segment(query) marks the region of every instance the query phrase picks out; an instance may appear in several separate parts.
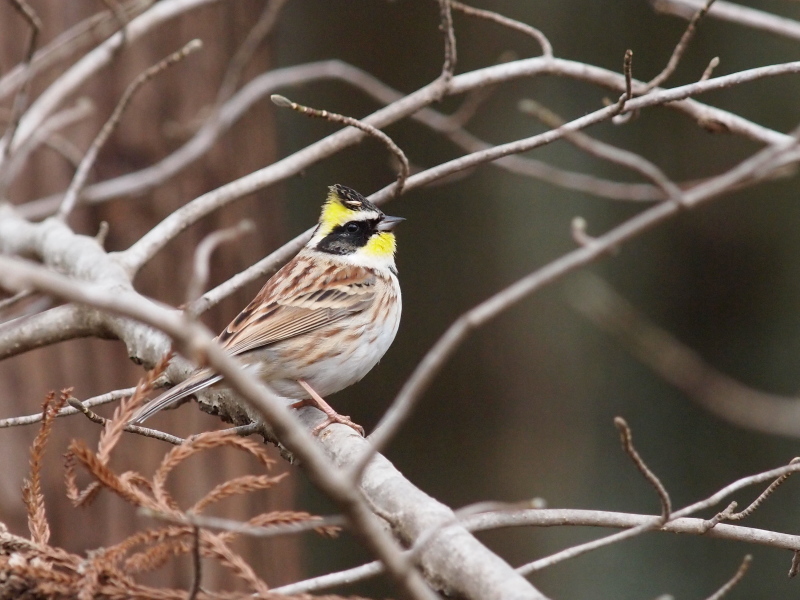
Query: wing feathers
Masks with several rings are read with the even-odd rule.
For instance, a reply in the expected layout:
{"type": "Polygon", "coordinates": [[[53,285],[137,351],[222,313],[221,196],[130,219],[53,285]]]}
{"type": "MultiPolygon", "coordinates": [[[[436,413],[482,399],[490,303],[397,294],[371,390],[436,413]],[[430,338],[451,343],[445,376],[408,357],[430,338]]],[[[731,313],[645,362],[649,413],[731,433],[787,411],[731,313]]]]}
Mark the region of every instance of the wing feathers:
{"type": "Polygon", "coordinates": [[[221,380],[222,376],[214,374],[212,371],[204,370],[193,375],[181,383],[175,386],[149,402],[137,411],[131,420],[131,423],[141,423],[157,412],[174,404],[185,398],[194,394],[208,387],[221,380]]]}
{"type": "Polygon", "coordinates": [[[347,316],[367,309],[374,302],[376,277],[370,270],[354,266],[329,266],[323,269],[313,263],[321,260],[301,253],[276,274],[265,286],[251,303],[220,335],[218,339],[227,351],[235,355],[252,351],[261,347],[308,333],[333,323],[347,316]]]}

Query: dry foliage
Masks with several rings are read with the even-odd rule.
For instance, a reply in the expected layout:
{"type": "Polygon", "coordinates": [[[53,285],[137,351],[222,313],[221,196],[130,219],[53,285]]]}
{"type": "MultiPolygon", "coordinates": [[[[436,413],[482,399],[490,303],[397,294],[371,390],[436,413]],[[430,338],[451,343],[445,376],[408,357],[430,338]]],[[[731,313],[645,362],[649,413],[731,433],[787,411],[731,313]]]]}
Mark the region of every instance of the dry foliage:
{"type": "MultiPolygon", "coordinates": [[[[51,392],[44,401],[41,428],[31,447],[31,473],[23,488],[23,500],[27,508],[31,540],[10,534],[0,523],[0,598],[40,598],[111,599],[136,598],[162,600],[193,598],[312,598],[308,595],[290,596],[271,593],[268,586],[230,545],[237,533],[227,531],[215,533],[194,526],[169,524],[141,531],[112,546],[95,549],[82,556],[49,545],[50,529],[46,515],[40,477],[46,445],[53,426],[55,415],[71,396],[71,389],[64,389],[60,395],[51,392]],[[160,568],[169,560],[192,553],[218,561],[249,586],[248,593],[193,591],[153,588],[136,583],[134,575],[160,568]]],[[[135,393],[120,404],[113,417],[107,421],[95,452],[83,440],[73,439],[65,456],[67,494],[76,507],[89,505],[104,488],[138,508],[148,509],[172,521],[185,519],[226,498],[271,487],[279,483],[286,475],[255,474],[238,477],[215,486],[184,513],[166,489],[168,475],[189,457],[203,451],[218,448],[233,448],[248,453],[268,469],[274,464],[262,445],[226,431],[207,432],[193,437],[166,453],[151,479],[133,471],[118,473],[109,466],[111,455],[121,436],[122,428],[167,364],[167,357],[140,382],[135,393]],[[82,490],[76,485],[79,465],[94,480],[82,490]]],[[[305,512],[276,511],[255,515],[247,523],[260,526],[296,523],[319,519],[305,512]]],[[[321,526],[318,530],[323,535],[333,535],[334,528],[321,526]]]]}

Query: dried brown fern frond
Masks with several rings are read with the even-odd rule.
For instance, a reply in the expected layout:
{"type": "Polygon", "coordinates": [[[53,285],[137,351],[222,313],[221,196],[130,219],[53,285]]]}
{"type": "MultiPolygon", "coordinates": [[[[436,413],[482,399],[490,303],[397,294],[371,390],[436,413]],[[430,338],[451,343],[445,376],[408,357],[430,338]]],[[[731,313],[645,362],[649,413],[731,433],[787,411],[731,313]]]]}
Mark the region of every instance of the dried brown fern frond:
{"type": "Polygon", "coordinates": [[[50,435],[55,417],[71,395],[72,387],[62,390],[58,400],[55,400],[55,392],[50,392],[44,400],[42,410],[42,421],[39,431],[32,444],[30,455],[30,478],[24,481],[22,491],[23,501],[27,508],[28,524],[32,541],[46,545],[50,536],[50,530],[45,511],[44,498],[41,488],[41,471],[45,449],[50,435]]]}
{"type": "Polygon", "coordinates": [[[148,371],[140,380],[134,393],[129,397],[122,400],[115,410],[111,419],[106,422],[100,437],[98,444],[97,456],[103,464],[107,464],[112,451],[120,439],[126,425],[130,420],[136,410],[142,403],[149,392],[153,389],[155,382],[165,371],[174,354],[170,352],[161,358],[152,370],[148,371]]]}
{"type": "Polygon", "coordinates": [[[276,476],[258,475],[248,475],[235,478],[222,483],[217,486],[210,491],[190,508],[188,512],[195,513],[199,513],[209,506],[226,498],[233,496],[270,488],[284,479],[289,474],[286,472],[276,476]]]}
{"type": "Polygon", "coordinates": [[[174,447],[166,454],[153,477],[152,482],[153,492],[156,498],[166,503],[168,496],[165,489],[166,480],[171,471],[188,458],[202,451],[222,447],[232,447],[245,451],[254,457],[263,465],[269,469],[275,461],[268,455],[265,448],[256,442],[231,433],[227,430],[202,433],[188,439],[183,444],[174,447]]]}
{"type": "MultiPolygon", "coordinates": [[[[0,571],[3,575],[0,585],[0,598],[39,600],[80,600],[90,591],[92,600],[128,600],[132,598],[139,600],[186,600],[187,590],[155,588],[138,584],[124,573],[112,568],[108,569],[98,561],[93,569],[101,568],[90,575],[92,582],[86,577],[87,561],[80,556],[31,542],[8,533],[0,526],[0,571]],[[53,549],[70,559],[53,562],[51,556],[53,549]]],[[[347,600],[340,596],[314,596],[306,594],[291,596],[272,593],[267,591],[255,597],[251,592],[207,592],[200,590],[196,596],[196,600],[326,600],[347,600]]],[[[351,596],[350,600],[359,600],[351,596]]]]}
{"type": "MultiPolygon", "coordinates": [[[[99,456],[93,453],[82,440],[73,440],[70,444],[67,455],[75,458],[71,459],[67,458],[67,466],[73,468],[69,478],[74,484],[74,460],[78,461],[90,472],[100,485],[112,491],[135,506],[142,506],[157,510],[165,509],[156,503],[153,499],[142,491],[140,487],[131,483],[131,478],[121,478],[101,460],[99,456]]],[[[90,495],[85,491],[78,496],[76,506],[83,504],[90,495]]]]}
{"type": "MultiPolygon", "coordinates": [[[[263,513],[248,520],[247,524],[260,527],[264,527],[297,523],[304,523],[309,521],[322,520],[321,517],[302,511],[272,511],[267,513],[263,513]]],[[[341,530],[341,527],[334,525],[320,525],[312,530],[319,534],[328,537],[336,537],[341,530]]]]}

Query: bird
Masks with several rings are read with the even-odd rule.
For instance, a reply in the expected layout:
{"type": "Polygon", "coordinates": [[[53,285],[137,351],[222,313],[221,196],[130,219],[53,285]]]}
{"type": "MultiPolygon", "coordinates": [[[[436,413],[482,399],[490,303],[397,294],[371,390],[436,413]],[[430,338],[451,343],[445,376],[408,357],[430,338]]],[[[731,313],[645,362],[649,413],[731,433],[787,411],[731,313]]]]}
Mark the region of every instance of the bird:
{"type": "MultiPolygon", "coordinates": [[[[363,435],[363,428],[333,410],[323,398],[360,381],[380,360],[393,342],[399,327],[402,304],[398,273],[395,263],[396,237],[393,230],[404,218],[388,216],[358,192],[341,184],[331,186],[312,236],[298,254],[271,277],[255,297],[215,339],[227,353],[237,357],[292,408],[315,405],[328,417],[311,431],[316,435],[333,422],[348,425],[363,435]]],[[[197,369],[185,380],[147,403],[134,414],[131,423],[140,423],[161,410],[210,387],[224,387],[223,377],[207,367],[197,369]]]]}

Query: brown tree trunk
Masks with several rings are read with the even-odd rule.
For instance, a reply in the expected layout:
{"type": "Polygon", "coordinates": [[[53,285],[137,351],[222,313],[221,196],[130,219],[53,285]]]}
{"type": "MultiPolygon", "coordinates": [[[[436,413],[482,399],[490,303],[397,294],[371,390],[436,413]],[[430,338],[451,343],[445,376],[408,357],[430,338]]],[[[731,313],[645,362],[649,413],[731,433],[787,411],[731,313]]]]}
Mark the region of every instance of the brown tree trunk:
{"type": "MultiPolygon", "coordinates": [[[[212,105],[228,62],[264,7],[263,1],[217,2],[176,19],[120,51],[114,61],[81,90],[97,106],[93,117],[68,132],[85,149],[113,110],[125,87],[142,71],[196,37],[204,42],[202,50],[148,83],[134,99],[99,158],[92,178],[99,180],[133,171],[158,161],[186,141],[200,123],[203,111],[212,105]]],[[[250,111],[206,156],[154,192],[89,208],[78,208],[69,221],[78,232],[93,235],[104,220],[110,225],[106,246],[110,250],[126,248],[156,223],[193,198],[271,162],[275,157],[274,124],[264,104],[250,111]]],[[[0,365],[2,417],[35,413],[48,390],[74,386],[76,397],[83,398],[135,384],[143,370],[128,361],[123,346],[114,341],[78,340],[23,355],[0,365]]],[[[183,302],[195,247],[205,234],[248,217],[256,222],[256,232],[217,251],[212,261],[212,286],[256,261],[279,243],[283,229],[283,211],[268,190],[213,214],[178,238],[154,259],[138,276],[135,287],[151,297],[176,305],[183,302]]],[[[58,421],[51,443],[44,489],[53,531],[52,544],[76,551],[95,548],[117,541],[150,524],[117,499],[102,495],[89,509],[75,510],[65,499],[62,468],[56,456],[73,436],[94,440],[100,428],[79,416],[58,421]]],[[[36,426],[0,431],[0,448],[5,458],[0,485],[0,515],[16,534],[28,529],[19,489],[27,471],[27,457],[19,453],[30,445],[36,426]]],[[[209,454],[190,462],[171,479],[171,487],[183,507],[218,482],[256,468],[253,463],[229,451],[209,454]]],[[[22,202],[66,189],[74,170],[62,157],[47,149],[40,149],[9,191],[12,201],[22,202]]],[[[298,576],[298,551],[294,540],[238,546],[260,575],[276,585],[298,576]]],[[[104,7],[102,2],[71,0],[67,2],[30,2],[44,23],[40,46],[67,28],[104,7]]],[[[5,72],[23,57],[27,30],[7,2],[0,7],[0,59],[5,72]]],[[[159,442],[128,435],[115,460],[144,473],[151,473],[168,447],[159,442]]],[[[269,493],[222,506],[218,512],[232,518],[242,518],[290,503],[292,483],[285,483],[269,493]]],[[[154,425],[184,436],[220,425],[218,421],[188,406],[154,420],[154,425]]],[[[254,294],[257,284],[229,298],[208,315],[205,322],[214,330],[221,329],[254,294]]],[[[185,563],[168,567],[158,578],[160,585],[187,586],[190,576],[185,563]]],[[[267,70],[272,62],[268,43],[257,50],[244,76],[267,70]]],[[[63,62],[35,79],[34,93],[60,75],[69,66],[63,62]]],[[[211,588],[222,585],[221,574],[204,573],[204,584],[211,588]]]]}

